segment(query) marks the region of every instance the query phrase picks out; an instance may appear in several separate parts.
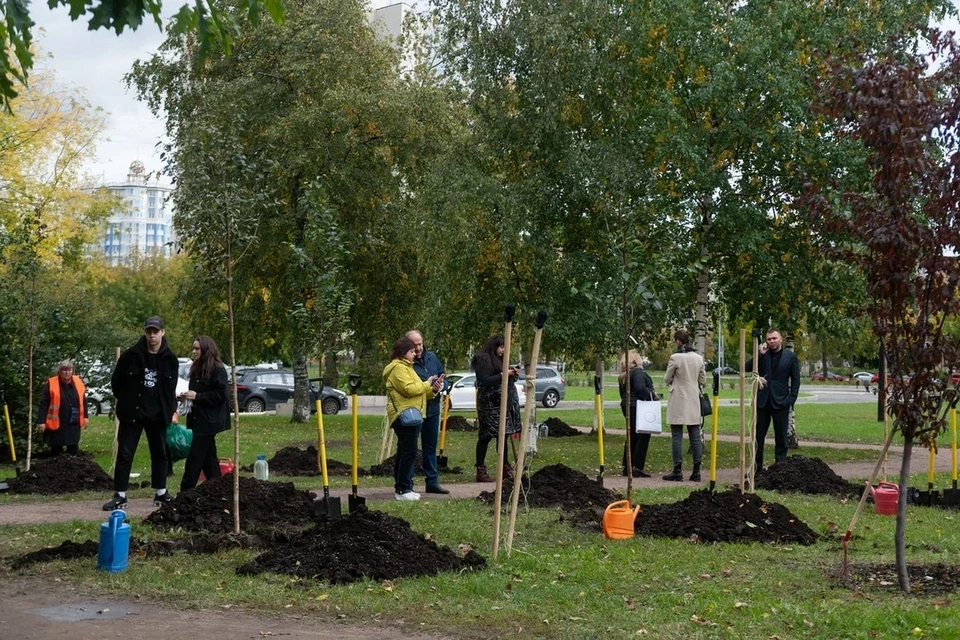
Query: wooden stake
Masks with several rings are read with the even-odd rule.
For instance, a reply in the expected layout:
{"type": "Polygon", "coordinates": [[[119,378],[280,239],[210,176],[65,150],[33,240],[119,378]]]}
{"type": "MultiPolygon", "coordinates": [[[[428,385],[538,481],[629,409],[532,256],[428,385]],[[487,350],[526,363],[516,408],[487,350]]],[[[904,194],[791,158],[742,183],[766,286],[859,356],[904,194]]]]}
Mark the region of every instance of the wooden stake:
{"type": "Polygon", "coordinates": [[[543,326],[548,314],[542,309],[536,317],[534,340],[526,375],[526,389],[527,397],[521,431],[519,453],[517,454],[515,479],[511,499],[506,545],[508,557],[511,554],[519,496],[521,488],[526,452],[526,445],[529,434],[530,422],[535,402],[536,368],[538,358],[543,326]]]}
{"type": "MultiPolygon", "coordinates": [[[[492,555],[494,560],[498,558],[501,511],[504,458],[506,454],[505,438],[506,416],[509,386],[511,383],[509,373],[510,348],[513,318],[515,310],[515,304],[505,304],[504,353],[502,365],[501,395],[498,438],[498,447],[497,470],[494,509],[494,529],[492,555]]],[[[515,483],[519,481],[515,475],[515,483]]]]}
{"type": "Polygon", "coordinates": [[[739,484],[742,492],[745,487],[745,370],[746,366],[745,341],[746,330],[742,328],[740,331],[740,342],[739,346],[740,360],[739,409],[740,407],[740,465],[739,484]]]}

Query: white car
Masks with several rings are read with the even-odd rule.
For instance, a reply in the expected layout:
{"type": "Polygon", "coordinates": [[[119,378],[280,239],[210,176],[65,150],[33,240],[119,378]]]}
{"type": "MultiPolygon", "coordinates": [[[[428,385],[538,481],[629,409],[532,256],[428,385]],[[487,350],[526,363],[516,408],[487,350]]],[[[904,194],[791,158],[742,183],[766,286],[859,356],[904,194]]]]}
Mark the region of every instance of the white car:
{"type": "MultiPolygon", "coordinates": [[[[447,374],[446,379],[450,393],[450,410],[476,410],[476,374],[471,372],[447,374]]],[[[520,407],[525,407],[526,396],[523,382],[517,380],[516,385],[520,407]]]]}
{"type": "Polygon", "coordinates": [[[875,374],[868,372],[857,372],[851,376],[851,378],[857,380],[861,383],[870,383],[875,374]]]}

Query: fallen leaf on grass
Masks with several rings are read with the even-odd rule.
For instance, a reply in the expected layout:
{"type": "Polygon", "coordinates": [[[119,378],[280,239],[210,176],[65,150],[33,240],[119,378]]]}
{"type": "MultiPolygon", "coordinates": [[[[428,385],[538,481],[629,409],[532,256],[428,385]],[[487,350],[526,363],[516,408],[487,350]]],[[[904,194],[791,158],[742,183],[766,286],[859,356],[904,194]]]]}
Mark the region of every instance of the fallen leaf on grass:
{"type": "Polygon", "coordinates": [[[266,631],[261,631],[260,630],[259,635],[263,637],[269,636],[273,636],[276,635],[272,632],[266,631]]]}
{"type": "Polygon", "coordinates": [[[636,609],[636,605],[634,601],[630,598],[626,598],[625,601],[625,605],[628,611],[629,610],[634,610],[636,609]]]}
{"type": "Polygon", "coordinates": [[[734,605],[735,608],[741,608],[749,606],[747,603],[737,601],[734,605]]]}

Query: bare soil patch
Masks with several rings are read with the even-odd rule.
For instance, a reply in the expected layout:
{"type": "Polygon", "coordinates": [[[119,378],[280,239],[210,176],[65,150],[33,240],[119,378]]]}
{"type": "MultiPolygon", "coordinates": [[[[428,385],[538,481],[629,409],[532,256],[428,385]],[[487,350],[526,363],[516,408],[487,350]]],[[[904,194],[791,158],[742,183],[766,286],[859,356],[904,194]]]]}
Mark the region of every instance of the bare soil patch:
{"type": "MultiPolygon", "coordinates": [[[[960,567],[941,564],[927,565],[911,565],[907,565],[907,572],[910,578],[911,594],[917,596],[934,596],[954,593],[960,590],[960,567]]],[[[840,580],[846,586],[851,586],[856,589],[866,591],[900,591],[896,569],[893,564],[868,564],[866,565],[850,565],[850,581],[840,580]]]]}
{"type": "Polygon", "coordinates": [[[545,421],[548,428],[548,437],[570,437],[584,435],[581,431],[573,428],[568,424],[559,418],[552,416],[545,421]]]}
{"type": "Polygon", "coordinates": [[[635,532],[640,535],[685,538],[700,542],[753,542],[792,543],[810,545],[817,541],[817,534],[781,504],[767,503],[755,494],[744,494],[737,490],[714,493],[704,489],[692,493],[686,499],[670,504],[643,506],[635,521],[635,532]]]}
{"type": "MultiPolygon", "coordinates": [[[[371,466],[368,472],[369,476],[393,477],[394,473],[394,467],[396,454],[387,458],[380,464],[371,466]]],[[[422,454],[419,450],[416,455],[415,464],[415,475],[424,476],[422,462],[422,454]]],[[[463,473],[462,467],[458,467],[438,468],[438,471],[441,475],[446,474],[458,475],[463,473]]]]}
{"type": "Polygon", "coordinates": [[[756,474],[756,489],[809,494],[834,495],[844,497],[859,497],[863,490],[861,485],[844,480],[819,458],[793,455],[756,474]]]}
{"type": "Polygon", "coordinates": [[[86,455],[62,455],[39,460],[33,463],[29,471],[22,472],[19,476],[7,479],[10,493],[54,495],[83,491],[111,491],[113,487],[113,480],[93,459],[86,455]]]}
{"type": "MultiPolygon", "coordinates": [[[[240,523],[243,530],[254,532],[266,529],[298,530],[308,526],[312,520],[313,493],[296,489],[292,483],[280,483],[263,481],[247,477],[240,477],[239,482],[240,523]]],[[[186,530],[216,533],[226,533],[233,530],[233,473],[202,483],[195,488],[181,492],[173,501],[147,516],[146,521],[161,530],[179,527],[186,530]]]]}
{"type": "Polygon", "coordinates": [[[481,568],[485,566],[486,560],[471,549],[464,548],[465,555],[461,557],[447,547],[441,547],[423,535],[413,531],[408,522],[381,512],[362,508],[351,514],[337,518],[322,519],[313,527],[291,538],[289,542],[280,544],[237,569],[239,575],[249,575],[272,572],[326,581],[332,584],[342,584],[366,579],[383,580],[481,568]]]}
{"type": "MultiPolygon", "coordinates": [[[[319,453],[316,447],[311,445],[304,449],[294,446],[285,447],[276,452],[273,457],[268,460],[269,469],[272,474],[290,476],[316,476],[320,475],[318,468],[319,453]]],[[[349,476],[352,472],[352,465],[327,458],[327,469],[328,475],[343,476],[349,476]]],[[[253,472],[253,464],[241,468],[242,471],[253,472]]],[[[358,469],[358,475],[366,475],[362,467],[358,469]]]]}
{"type": "Polygon", "coordinates": [[[467,432],[471,431],[476,432],[477,428],[474,423],[471,422],[462,416],[456,415],[457,416],[451,415],[448,418],[446,427],[447,431],[456,431],[467,432]]]}

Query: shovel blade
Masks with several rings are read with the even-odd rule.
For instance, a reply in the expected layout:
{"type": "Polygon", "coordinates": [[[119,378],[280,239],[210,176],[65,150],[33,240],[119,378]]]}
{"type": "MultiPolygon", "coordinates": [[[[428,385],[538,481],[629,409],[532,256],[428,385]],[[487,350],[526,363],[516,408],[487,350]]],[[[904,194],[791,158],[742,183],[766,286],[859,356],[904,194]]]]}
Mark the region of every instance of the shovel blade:
{"type": "Polygon", "coordinates": [[[340,517],[342,512],[341,507],[341,499],[338,497],[326,497],[314,499],[313,506],[314,517],[336,518],[340,517]]]}
{"type": "Polygon", "coordinates": [[[348,496],[348,505],[349,513],[353,513],[357,511],[362,504],[365,508],[366,502],[365,497],[363,497],[352,494],[348,496]]]}
{"type": "Polygon", "coordinates": [[[437,459],[438,465],[438,469],[444,471],[449,471],[448,460],[448,456],[439,456],[437,459]]]}
{"type": "Polygon", "coordinates": [[[949,488],[943,490],[942,501],[942,505],[956,508],[956,507],[960,506],[960,490],[949,488]]]}

